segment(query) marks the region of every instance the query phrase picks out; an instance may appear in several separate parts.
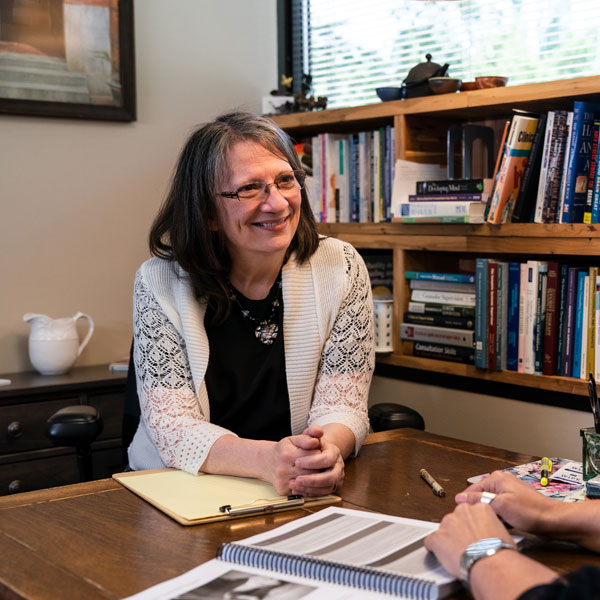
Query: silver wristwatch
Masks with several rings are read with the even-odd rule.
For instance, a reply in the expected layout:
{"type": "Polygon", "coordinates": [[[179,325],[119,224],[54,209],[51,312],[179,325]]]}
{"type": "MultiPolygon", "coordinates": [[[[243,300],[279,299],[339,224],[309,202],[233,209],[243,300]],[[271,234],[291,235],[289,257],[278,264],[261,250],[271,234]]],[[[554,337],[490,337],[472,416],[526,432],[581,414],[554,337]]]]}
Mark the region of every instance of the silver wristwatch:
{"type": "Polygon", "coordinates": [[[502,549],[515,549],[514,546],[497,537],[491,537],[482,539],[469,545],[461,557],[460,562],[460,580],[468,590],[470,589],[469,582],[469,578],[470,570],[477,561],[487,556],[492,556],[502,549]]]}

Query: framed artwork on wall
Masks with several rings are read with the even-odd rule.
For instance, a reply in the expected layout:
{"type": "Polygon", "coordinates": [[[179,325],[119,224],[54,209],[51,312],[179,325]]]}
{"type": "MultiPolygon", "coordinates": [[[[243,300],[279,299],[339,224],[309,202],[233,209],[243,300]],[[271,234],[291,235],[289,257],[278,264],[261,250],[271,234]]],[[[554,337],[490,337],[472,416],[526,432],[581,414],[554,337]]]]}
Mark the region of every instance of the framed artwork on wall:
{"type": "Polygon", "coordinates": [[[5,114],[118,121],[134,121],[136,117],[135,73],[133,19],[133,0],[0,0],[0,113],[5,114]]]}

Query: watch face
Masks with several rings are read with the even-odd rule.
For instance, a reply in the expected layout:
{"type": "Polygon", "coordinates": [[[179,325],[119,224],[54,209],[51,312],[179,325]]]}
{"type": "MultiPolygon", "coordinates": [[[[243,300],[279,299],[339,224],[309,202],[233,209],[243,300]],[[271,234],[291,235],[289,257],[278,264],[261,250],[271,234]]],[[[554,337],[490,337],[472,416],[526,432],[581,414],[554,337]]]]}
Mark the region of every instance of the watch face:
{"type": "Polygon", "coordinates": [[[470,569],[477,560],[487,556],[491,556],[501,549],[508,548],[513,548],[511,545],[499,538],[495,537],[491,538],[485,538],[469,545],[461,557],[460,562],[460,579],[468,588],[468,580],[470,569]]]}
{"type": "Polygon", "coordinates": [[[469,555],[476,556],[487,553],[488,550],[500,548],[504,543],[500,538],[485,538],[474,543],[469,546],[466,551],[469,555]]]}

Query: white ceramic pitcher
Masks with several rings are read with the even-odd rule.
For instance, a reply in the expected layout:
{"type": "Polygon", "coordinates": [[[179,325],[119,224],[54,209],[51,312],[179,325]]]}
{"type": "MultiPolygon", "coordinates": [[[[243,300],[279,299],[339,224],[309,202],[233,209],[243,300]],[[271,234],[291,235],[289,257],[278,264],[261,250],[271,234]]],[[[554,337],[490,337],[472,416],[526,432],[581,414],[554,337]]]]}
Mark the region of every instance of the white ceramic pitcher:
{"type": "Polygon", "coordinates": [[[23,316],[23,320],[31,325],[29,340],[29,354],[31,362],[35,369],[45,375],[67,373],[91,338],[94,328],[93,320],[89,315],[78,312],[72,317],[54,319],[42,314],[27,313],[23,316]],[[76,321],[81,318],[87,319],[88,325],[88,332],[80,344],[76,325],[76,321]]]}

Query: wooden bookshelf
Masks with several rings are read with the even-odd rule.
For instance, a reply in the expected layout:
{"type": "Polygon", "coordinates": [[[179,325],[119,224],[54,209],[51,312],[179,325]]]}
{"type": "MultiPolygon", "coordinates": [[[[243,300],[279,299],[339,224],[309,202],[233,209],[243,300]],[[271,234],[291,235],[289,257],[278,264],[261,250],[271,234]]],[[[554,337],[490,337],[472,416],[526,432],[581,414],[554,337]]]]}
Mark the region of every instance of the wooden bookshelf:
{"type": "MultiPolygon", "coordinates": [[[[409,301],[409,288],[404,276],[405,270],[454,271],[460,262],[482,256],[522,261],[532,258],[584,264],[594,262],[591,257],[600,256],[600,224],[560,224],[456,225],[381,223],[319,223],[320,232],[349,242],[359,249],[389,250],[393,254],[394,284],[394,353],[376,356],[380,363],[489,381],[542,389],[566,394],[587,395],[587,382],[573,378],[523,374],[510,371],[482,370],[469,365],[412,356],[402,353],[402,342],[399,337],[399,326],[409,301]]],[[[445,161],[447,127],[451,123],[458,123],[505,120],[514,108],[537,111],[571,108],[574,99],[600,101],[600,75],[558,81],[433,96],[325,111],[275,116],[274,120],[296,140],[324,132],[353,132],[393,124],[395,128],[396,157],[419,162],[445,161]]]]}

